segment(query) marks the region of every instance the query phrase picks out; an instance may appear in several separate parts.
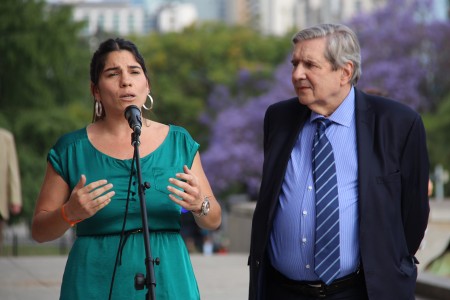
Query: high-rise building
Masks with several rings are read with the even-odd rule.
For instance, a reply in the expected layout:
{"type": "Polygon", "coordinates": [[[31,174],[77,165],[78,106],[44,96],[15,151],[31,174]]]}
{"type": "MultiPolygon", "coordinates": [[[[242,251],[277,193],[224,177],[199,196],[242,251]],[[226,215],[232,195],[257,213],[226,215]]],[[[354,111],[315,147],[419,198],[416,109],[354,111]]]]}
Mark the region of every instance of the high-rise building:
{"type": "MultiPolygon", "coordinates": [[[[46,0],[53,5],[70,4],[74,6],[74,19],[87,21],[86,34],[93,34],[99,30],[110,31],[125,35],[131,33],[143,34],[153,30],[165,32],[166,31],[179,30],[195,22],[212,21],[222,21],[231,25],[235,24],[251,26],[265,34],[274,35],[282,35],[292,30],[296,30],[319,23],[330,22],[344,22],[358,14],[371,11],[386,4],[387,0],[46,0]]],[[[433,8],[428,18],[444,20],[449,18],[450,0],[433,0],[433,8]]]]}
{"type": "Polygon", "coordinates": [[[133,5],[130,1],[110,0],[93,0],[89,1],[75,0],[50,0],[47,2],[51,5],[71,5],[73,8],[73,18],[77,21],[86,21],[86,26],[83,33],[86,35],[93,35],[100,31],[116,33],[120,35],[137,34],[142,34],[146,32],[145,21],[145,12],[141,6],[133,5]]]}
{"type": "Polygon", "coordinates": [[[174,32],[180,31],[184,28],[191,25],[196,22],[198,18],[196,9],[194,5],[189,3],[177,3],[175,4],[168,4],[161,6],[156,16],[156,29],[161,32],[174,32]]]}

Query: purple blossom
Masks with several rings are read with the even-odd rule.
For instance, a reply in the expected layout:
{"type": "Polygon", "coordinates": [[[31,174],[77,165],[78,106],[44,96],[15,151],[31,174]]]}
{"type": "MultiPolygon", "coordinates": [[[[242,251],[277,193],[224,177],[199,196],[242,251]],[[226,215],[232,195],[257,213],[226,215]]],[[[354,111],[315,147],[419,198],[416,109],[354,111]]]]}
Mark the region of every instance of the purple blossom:
{"type": "MultiPolygon", "coordinates": [[[[450,78],[447,74],[450,67],[450,60],[447,55],[450,51],[450,22],[438,22],[431,19],[428,12],[430,1],[388,0],[386,6],[370,14],[363,14],[350,21],[349,26],[356,31],[361,44],[362,66],[362,76],[358,84],[359,89],[376,88],[386,91],[389,97],[404,103],[419,111],[424,111],[437,104],[445,94],[450,92],[450,78]]],[[[279,65],[273,75],[273,82],[263,80],[243,69],[237,76],[235,90],[222,86],[217,86],[209,98],[208,123],[211,127],[210,146],[202,155],[204,168],[216,193],[224,193],[236,187],[252,196],[257,194],[260,182],[263,159],[263,122],[264,114],[268,106],[278,101],[290,98],[295,96],[291,81],[290,53],[285,62],[279,65]]]]}
{"type": "MultiPolygon", "coordinates": [[[[279,66],[275,72],[275,80],[271,83],[266,93],[255,97],[251,97],[243,104],[235,103],[219,113],[211,129],[210,146],[202,155],[204,168],[214,189],[218,193],[224,192],[234,185],[243,186],[249,195],[256,195],[259,185],[263,160],[262,146],[263,134],[263,121],[265,111],[270,104],[295,96],[290,79],[291,65],[286,63],[279,66]]],[[[210,98],[219,99],[221,94],[228,94],[221,89],[213,92],[210,98]]],[[[267,82],[262,89],[267,89],[267,82]]],[[[241,88],[249,88],[243,84],[241,88]]]]}
{"type": "Polygon", "coordinates": [[[448,59],[447,52],[442,52],[443,49],[449,49],[448,37],[450,33],[449,22],[444,23],[433,20],[430,14],[432,1],[389,0],[386,6],[370,14],[360,15],[350,21],[349,26],[356,31],[361,44],[362,66],[363,73],[358,87],[363,89],[376,87],[387,92],[390,97],[406,104],[417,110],[422,111],[428,110],[433,105],[439,101],[437,90],[448,90],[448,80],[434,76],[443,70],[442,63],[448,59]]]}

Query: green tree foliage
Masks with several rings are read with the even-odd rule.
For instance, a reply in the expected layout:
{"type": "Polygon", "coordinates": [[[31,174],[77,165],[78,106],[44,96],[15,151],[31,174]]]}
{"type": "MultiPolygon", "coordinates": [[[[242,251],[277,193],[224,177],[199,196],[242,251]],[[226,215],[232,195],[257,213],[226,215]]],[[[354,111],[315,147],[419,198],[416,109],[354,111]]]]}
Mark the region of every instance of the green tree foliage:
{"type": "Polygon", "coordinates": [[[47,152],[58,136],[89,121],[90,117],[87,107],[90,103],[88,79],[89,47],[78,37],[83,24],[71,21],[72,13],[70,7],[48,7],[44,1],[32,0],[1,0],[0,5],[0,59],[0,125],[12,131],[15,137],[21,171],[22,187],[24,202],[24,214],[28,219],[31,215],[44,173],[47,152]]]}
{"type": "Polygon", "coordinates": [[[87,46],[80,44],[81,40],[76,36],[84,24],[71,22],[71,7],[63,6],[47,9],[45,2],[28,0],[3,0],[0,5],[0,33],[2,37],[0,41],[0,48],[2,52],[0,59],[0,104],[3,112],[26,107],[46,107],[70,103],[81,96],[86,96],[86,88],[80,89],[80,85],[74,84],[80,76],[85,81],[87,77],[88,55],[84,50],[87,46]]]}
{"type": "MultiPolygon", "coordinates": [[[[117,35],[103,32],[94,37],[84,38],[80,35],[84,24],[72,21],[70,7],[58,6],[47,6],[43,0],[1,0],[0,5],[0,54],[0,126],[10,129],[14,133],[19,154],[26,219],[30,220],[34,205],[44,174],[48,150],[63,133],[85,126],[91,121],[92,100],[89,94],[89,66],[91,50],[97,48],[99,42],[117,35]]],[[[243,70],[260,78],[268,78],[291,47],[284,37],[266,37],[248,28],[227,26],[220,24],[206,24],[190,27],[179,33],[162,34],[154,33],[144,36],[127,37],[136,43],[144,56],[149,70],[155,106],[154,113],[151,117],[165,123],[178,124],[186,127],[205,149],[209,129],[198,119],[205,110],[209,95],[218,84],[226,86],[231,90],[237,90],[236,75],[243,70]]]]}
{"type": "Polygon", "coordinates": [[[244,70],[262,78],[271,76],[275,66],[283,60],[292,45],[286,42],[286,37],[276,37],[264,36],[249,28],[243,27],[230,27],[223,24],[213,23],[191,26],[180,33],[159,34],[154,33],[136,40],[149,68],[152,87],[152,92],[155,102],[155,117],[165,123],[179,124],[187,127],[195,137],[204,145],[206,139],[205,126],[198,121],[199,116],[204,110],[209,95],[217,84],[225,85],[233,89],[240,83],[235,80],[239,71],[244,70]]]}

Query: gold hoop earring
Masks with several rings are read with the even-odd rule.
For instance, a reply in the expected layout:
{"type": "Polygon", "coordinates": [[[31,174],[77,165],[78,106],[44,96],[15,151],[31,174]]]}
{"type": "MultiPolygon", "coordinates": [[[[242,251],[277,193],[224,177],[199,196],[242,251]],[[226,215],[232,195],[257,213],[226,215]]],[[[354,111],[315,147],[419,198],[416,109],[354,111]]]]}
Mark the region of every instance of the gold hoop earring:
{"type": "Polygon", "coordinates": [[[149,93],[147,96],[147,98],[149,98],[151,105],[150,103],[150,107],[147,107],[145,104],[144,102],[143,108],[146,110],[151,110],[153,107],[154,102],[152,97],[149,93]]]}
{"type": "Polygon", "coordinates": [[[99,118],[101,118],[103,111],[103,107],[101,102],[96,100],[95,103],[95,115],[99,118]]]}

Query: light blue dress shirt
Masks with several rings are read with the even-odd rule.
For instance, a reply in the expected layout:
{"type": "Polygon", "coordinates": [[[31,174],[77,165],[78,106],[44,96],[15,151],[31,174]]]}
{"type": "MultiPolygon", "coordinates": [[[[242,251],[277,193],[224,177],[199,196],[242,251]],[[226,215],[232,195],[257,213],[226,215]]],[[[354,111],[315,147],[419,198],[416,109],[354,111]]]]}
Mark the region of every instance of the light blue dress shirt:
{"type": "MultiPolygon", "coordinates": [[[[314,271],[315,215],[315,193],[312,174],[312,144],[316,128],[315,119],[322,116],[312,112],[310,119],[306,121],[293,149],[290,157],[281,191],[270,238],[269,257],[273,266],[287,277],[296,280],[313,281],[320,280],[314,271]]],[[[340,242],[341,272],[338,278],[356,271],[359,265],[358,220],[358,174],[357,151],[355,121],[355,100],[353,87],[348,95],[337,109],[329,118],[334,123],[326,130],[326,134],[332,145],[335,158],[338,186],[340,225],[340,242]]]]}

